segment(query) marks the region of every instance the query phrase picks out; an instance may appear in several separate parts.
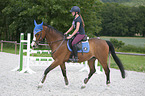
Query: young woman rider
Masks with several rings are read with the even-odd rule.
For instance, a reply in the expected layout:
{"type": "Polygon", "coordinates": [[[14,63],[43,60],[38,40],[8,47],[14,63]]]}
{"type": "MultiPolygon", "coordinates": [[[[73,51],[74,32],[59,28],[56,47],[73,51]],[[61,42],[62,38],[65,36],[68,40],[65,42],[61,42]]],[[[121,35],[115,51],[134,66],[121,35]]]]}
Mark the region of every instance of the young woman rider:
{"type": "Polygon", "coordinates": [[[71,61],[76,62],[78,61],[77,48],[77,46],[76,46],[78,42],[82,40],[84,38],[85,34],[84,25],[85,27],[84,22],[81,15],[80,14],[80,8],[77,6],[73,6],[70,11],[74,17],[74,19],[72,23],[72,25],[69,29],[65,34],[67,34],[74,29],[75,29],[73,33],[68,37],[66,38],[68,39],[73,38],[71,37],[75,36],[74,40],[72,42],[72,49],[73,47],[72,52],[74,56],[70,57],[73,59],[70,59],[71,61]]]}

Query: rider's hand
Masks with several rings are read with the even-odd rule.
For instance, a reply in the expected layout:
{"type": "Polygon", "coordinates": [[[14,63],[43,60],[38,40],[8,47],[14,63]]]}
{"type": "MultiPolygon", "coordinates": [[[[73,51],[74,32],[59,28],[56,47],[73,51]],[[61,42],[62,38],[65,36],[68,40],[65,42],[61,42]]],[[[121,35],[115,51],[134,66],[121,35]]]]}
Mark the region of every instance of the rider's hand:
{"type": "Polygon", "coordinates": [[[72,38],[72,35],[71,35],[66,38],[68,39],[72,38]]]}
{"type": "Polygon", "coordinates": [[[67,31],[66,33],[63,34],[66,35],[67,35],[67,31]]]}

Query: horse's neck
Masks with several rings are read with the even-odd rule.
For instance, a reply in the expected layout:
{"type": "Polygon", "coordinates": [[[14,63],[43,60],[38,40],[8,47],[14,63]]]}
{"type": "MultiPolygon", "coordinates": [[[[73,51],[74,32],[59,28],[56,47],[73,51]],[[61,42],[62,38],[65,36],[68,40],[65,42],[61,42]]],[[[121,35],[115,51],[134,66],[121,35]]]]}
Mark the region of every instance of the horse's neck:
{"type": "Polygon", "coordinates": [[[51,29],[47,29],[46,34],[46,38],[49,45],[52,51],[54,51],[59,45],[62,41],[58,41],[61,40],[64,38],[61,34],[60,34],[55,31],[57,30],[51,29]]]}

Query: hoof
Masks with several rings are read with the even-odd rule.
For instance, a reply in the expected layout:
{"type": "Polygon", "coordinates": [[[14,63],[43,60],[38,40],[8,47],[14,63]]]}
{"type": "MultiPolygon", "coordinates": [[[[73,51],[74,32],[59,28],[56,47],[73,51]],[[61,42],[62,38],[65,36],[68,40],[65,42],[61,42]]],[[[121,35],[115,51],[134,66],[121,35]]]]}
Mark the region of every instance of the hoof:
{"type": "Polygon", "coordinates": [[[65,79],[65,85],[68,85],[69,83],[67,79],[65,79]]]}
{"type": "Polygon", "coordinates": [[[81,90],[82,89],[86,88],[86,84],[84,84],[81,86],[81,90]]]}
{"type": "Polygon", "coordinates": [[[38,85],[38,89],[43,87],[43,83],[40,82],[38,85]]]}
{"type": "Polygon", "coordinates": [[[70,83],[66,82],[65,81],[65,85],[68,85],[70,83]]]}
{"type": "Polygon", "coordinates": [[[106,84],[109,85],[110,83],[110,81],[107,81],[106,84]]]}
{"type": "Polygon", "coordinates": [[[85,85],[88,81],[88,78],[85,78],[84,81],[85,85]]]}

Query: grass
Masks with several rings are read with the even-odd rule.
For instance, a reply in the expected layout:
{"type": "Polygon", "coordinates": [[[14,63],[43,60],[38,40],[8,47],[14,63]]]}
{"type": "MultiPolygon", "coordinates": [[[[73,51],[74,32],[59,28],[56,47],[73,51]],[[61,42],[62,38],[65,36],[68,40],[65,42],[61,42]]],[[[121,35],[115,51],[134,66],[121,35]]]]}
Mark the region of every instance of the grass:
{"type": "MultiPolygon", "coordinates": [[[[139,56],[125,55],[117,54],[120,59],[122,62],[126,70],[128,70],[140,72],[145,72],[145,56],[139,56]]],[[[103,37],[105,36],[101,37],[101,39],[106,40],[111,40],[109,39],[114,38],[120,41],[123,41],[127,47],[126,48],[128,49],[123,48],[128,51],[126,52],[128,53],[133,52],[138,53],[139,50],[143,50],[145,47],[145,38],[141,37],[103,37]]],[[[114,61],[112,57],[111,60],[111,68],[117,68],[118,70],[118,67],[114,61]]],[[[119,51],[121,51],[120,49],[119,51]]],[[[142,53],[144,53],[143,51],[142,53]]]]}
{"type": "MultiPolygon", "coordinates": [[[[3,43],[3,52],[5,52],[15,54],[15,45],[13,44],[7,43],[3,43]]],[[[16,54],[19,54],[19,47],[17,45],[17,49],[16,54]]],[[[1,45],[0,43],[0,47],[1,49],[1,45]]]]}
{"type": "MultiPolygon", "coordinates": [[[[140,72],[145,72],[145,56],[137,56],[127,55],[117,54],[117,55],[120,59],[122,62],[124,66],[125,70],[135,71],[140,72]]],[[[115,68],[118,69],[118,67],[116,63],[114,61],[112,56],[111,61],[111,68],[115,68]]]]}
{"type": "MultiPolygon", "coordinates": [[[[51,57],[51,54],[43,53],[43,54],[38,54],[36,53],[33,56],[35,56],[35,57],[51,57]]],[[[26,55],[26,53],[24,55],[26,55]]],[[[32,55],[31,56],[32,56],[32,55]]]]}

